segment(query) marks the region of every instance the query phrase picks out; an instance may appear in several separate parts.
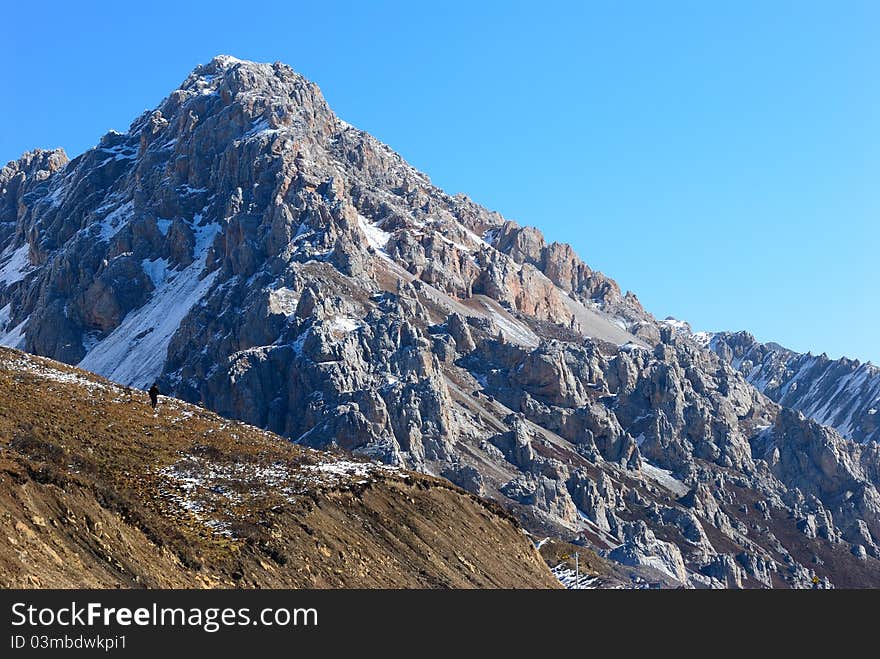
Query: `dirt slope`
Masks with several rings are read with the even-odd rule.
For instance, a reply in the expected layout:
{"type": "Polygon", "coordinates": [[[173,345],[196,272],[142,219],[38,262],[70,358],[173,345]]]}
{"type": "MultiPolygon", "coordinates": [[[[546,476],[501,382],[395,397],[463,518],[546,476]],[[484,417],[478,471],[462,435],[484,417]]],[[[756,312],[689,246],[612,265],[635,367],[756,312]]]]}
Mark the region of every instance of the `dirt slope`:
{"type": "Polygon", "coordinates": [[[87,372],[12,350],[0,349],[0,587],[537,587],[560,587],[515,521],[502,510],[439,479],[297,447],[273,435],[173,399],[162,398],[157,415],[150,409],[146,393],[126,390],[87,372]]]}

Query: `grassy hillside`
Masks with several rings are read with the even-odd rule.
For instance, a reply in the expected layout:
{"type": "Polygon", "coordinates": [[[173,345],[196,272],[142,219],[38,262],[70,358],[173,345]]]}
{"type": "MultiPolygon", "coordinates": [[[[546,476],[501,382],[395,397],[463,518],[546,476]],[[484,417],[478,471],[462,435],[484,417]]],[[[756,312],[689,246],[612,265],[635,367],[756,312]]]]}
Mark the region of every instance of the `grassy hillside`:
{"type": "Polygon", "coordinates": [[[0,349],[0,546],[0,587],[556,587],[560,586],[514,520],[495,505],[479,499],[439,479],[298,447],[272,434],[218,416],[178,400],[162,398],[155,414],[144,392],[129,390],[77,369],[12,350],[0,349]]]}

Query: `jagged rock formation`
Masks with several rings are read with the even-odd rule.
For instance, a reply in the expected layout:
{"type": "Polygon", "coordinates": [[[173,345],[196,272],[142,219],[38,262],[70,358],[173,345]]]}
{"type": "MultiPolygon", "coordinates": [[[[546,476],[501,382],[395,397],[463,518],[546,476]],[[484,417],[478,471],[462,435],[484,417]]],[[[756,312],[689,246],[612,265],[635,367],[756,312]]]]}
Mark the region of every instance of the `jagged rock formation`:
{"type": "Polygon", "coordinates": [[[780,407],[749,384],[736,368],[643,310],[636,297],[584,264],[567,245],[547,244],[538,231],[514,224],[459,195],[446,195],[379,141],[334,117],[317,88],[287,67],[219,57],[195,70],[156,110],[138,117],[126,133],[109,133],[96,148],[69,162],[59,152],[30,154],[0,172],[0,342],[87,368],[124,383],[142,387],[158,377],[163,390],[312,447],[332,447],[444,477],[475,494],[496,499],[515,513],[532,532],[585,542],[610,559],[643,571],[653,583],[743,587],[880,584],[880,514],[876,454],[780,407]]]}
{"type": "Polygon", "coordinates": [[[746,332],[712,334],[709,346],[723,359],[742,372],[748,381],[770,398],[784,406],[798,410],[822,424],[834,427],[845,437],[860,442],[880,442],[880,368],[872,364],[845,358],[833,360],[823,354],[818,356],[794,352],[773,343],[761,343],[746,332]]]}

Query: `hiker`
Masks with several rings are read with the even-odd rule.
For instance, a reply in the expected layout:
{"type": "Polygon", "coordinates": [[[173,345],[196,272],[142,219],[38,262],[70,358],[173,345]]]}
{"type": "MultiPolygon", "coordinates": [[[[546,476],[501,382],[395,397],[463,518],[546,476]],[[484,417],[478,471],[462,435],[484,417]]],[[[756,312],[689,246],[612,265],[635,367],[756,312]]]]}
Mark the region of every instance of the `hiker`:
{"type": "Polygon", "coordinates": [[[155,411],[158,403],[158,397],[160,392],[157,381],[156,383],[155,381],[148,391],[152,407],[155,411]]]}

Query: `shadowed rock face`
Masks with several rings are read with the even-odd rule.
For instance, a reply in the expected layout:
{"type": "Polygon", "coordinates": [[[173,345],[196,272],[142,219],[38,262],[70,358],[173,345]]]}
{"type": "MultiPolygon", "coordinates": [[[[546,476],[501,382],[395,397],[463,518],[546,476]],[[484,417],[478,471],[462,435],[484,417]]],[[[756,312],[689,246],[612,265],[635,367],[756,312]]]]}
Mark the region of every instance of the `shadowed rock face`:
{"type": "Polygon", "coordinates": [[[0,172],[0,342],[72,363],[127,384],[145,386],[158,377],[162,390],[312,447],[334,447],[445,477],[474,493],[498,499],[536,533],[575,539],[663,584],[684,581],[698,587],[831,585],[879,585],[877,455],[843,440],[837,433],[781,408],[717,355],[649,315],[632,295],[582,262],[567,245],[546,243],[538,230],[518,226],[460,196],[446,195],[385,145],[334,117],[317,87],[282,64],[259,64],[220,57],[197,69],[155,110],[138,117],[126,133],[109,133],[96,148],[68,163],[58,152],[29,154],[0,172]]]}

